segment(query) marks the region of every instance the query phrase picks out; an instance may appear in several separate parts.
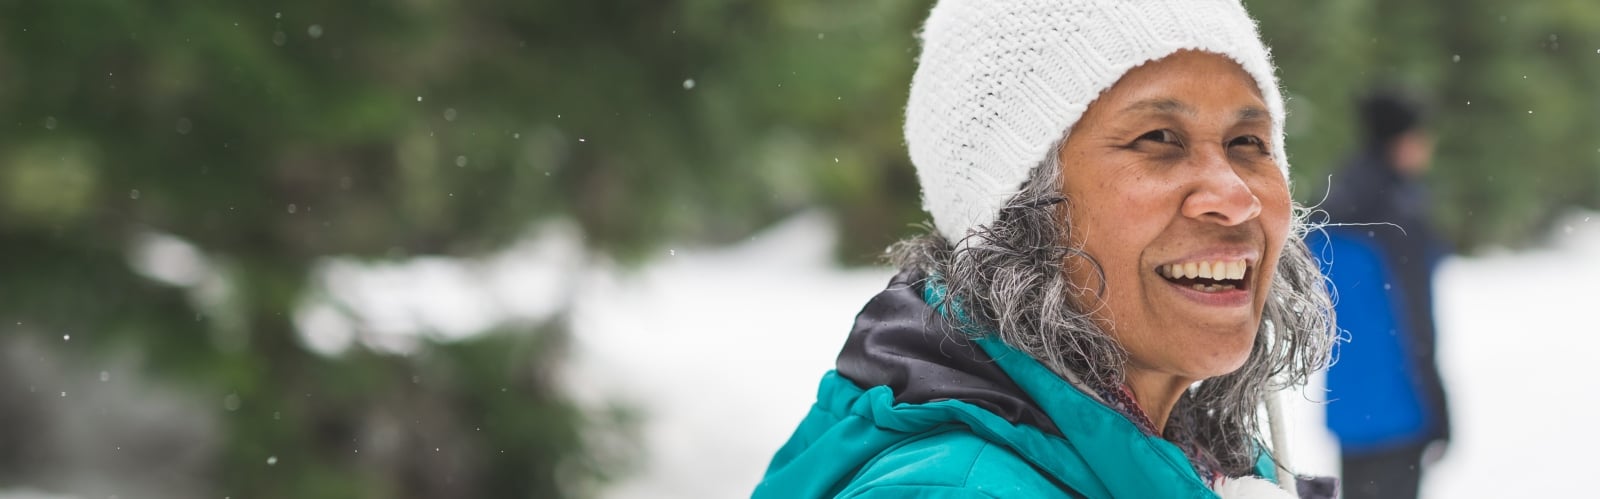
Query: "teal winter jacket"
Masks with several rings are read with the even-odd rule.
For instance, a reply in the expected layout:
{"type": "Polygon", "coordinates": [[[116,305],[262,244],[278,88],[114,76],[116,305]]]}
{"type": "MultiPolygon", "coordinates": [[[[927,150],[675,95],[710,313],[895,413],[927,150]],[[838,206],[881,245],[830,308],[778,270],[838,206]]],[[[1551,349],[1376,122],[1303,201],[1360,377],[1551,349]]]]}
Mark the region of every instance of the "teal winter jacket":
{"type": "MultiPolygon", "coordinates": [[[[864,307],[834,369],[823,376],[815,403],[788,442],[776,453],[753,498],[879,497],[977,498],[982,497],[1075,498],[1217,498],[1177,446],[1163,439],[1146,435],[1126,417],[1083,392],[1027,355],[991,338],[968,339],[928,305],[921,274],[905,271],[864,307]]],[[[1263,454],[1255,469],[1256,475],[1276,481],[1272,464],[1263,454]]]]}

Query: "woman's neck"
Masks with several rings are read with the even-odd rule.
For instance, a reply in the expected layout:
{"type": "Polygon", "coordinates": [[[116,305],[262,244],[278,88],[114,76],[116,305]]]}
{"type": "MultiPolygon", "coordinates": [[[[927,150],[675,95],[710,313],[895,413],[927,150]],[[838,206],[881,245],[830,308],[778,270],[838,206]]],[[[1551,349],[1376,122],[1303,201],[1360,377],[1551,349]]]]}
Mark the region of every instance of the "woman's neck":
{"type": "Polygon", "coordinates": [[[1164,434],[1166,425],[1177,402],[1183,393],[1194,381],[1167,373],[1139,369],[1130,366],[1126,374],[1126,383],[1140,409],[1151,421],[1157,434],[1164,434]]]}

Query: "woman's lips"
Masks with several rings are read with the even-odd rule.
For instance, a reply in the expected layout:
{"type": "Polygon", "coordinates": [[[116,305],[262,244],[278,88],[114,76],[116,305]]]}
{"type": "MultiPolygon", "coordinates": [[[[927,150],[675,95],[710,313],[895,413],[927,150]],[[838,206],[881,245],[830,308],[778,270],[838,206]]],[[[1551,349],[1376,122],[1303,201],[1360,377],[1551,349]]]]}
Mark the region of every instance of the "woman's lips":
{"type": "Polygon", "coordinates": [[[1251,292],[1247,289],[1230,286],[1218,286],[1200,289],[1196,289],[1194,284],[1186,285],[1168,280],[1167,284],[1180,295],[1190,300],[1206,306],[1223,307],[1233,307],[1248,306],[1251,302],[1251,292]]]}

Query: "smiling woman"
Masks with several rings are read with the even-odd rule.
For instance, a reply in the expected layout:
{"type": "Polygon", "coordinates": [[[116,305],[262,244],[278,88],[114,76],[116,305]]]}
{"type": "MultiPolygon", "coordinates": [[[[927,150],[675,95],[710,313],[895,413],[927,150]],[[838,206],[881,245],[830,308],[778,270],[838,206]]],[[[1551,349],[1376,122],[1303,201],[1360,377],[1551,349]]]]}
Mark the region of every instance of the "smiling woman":
{"type": "MultiPolygon", "coordinates": [[[[1236,0],[1147,1],[942,0],[934,7],[923,32],[923,49],[907,108],[906,137],[936,232],[898,245],[892,256],[902,272],[863,309],[833,371],[824,376],[817,404],[773,460],[756,497],[1280,497],[1291,493],[1273,484],[1287,468],[1263,442],[1256,414],[1269,397],[1326,365],[1333,336],[1329,300],[1301,239],[1306,226],[1291,202],[1282,140],[1283,104],[1270,61],[1251,20],[1236,0]]],[[[1302,495],[1332,497],[1326,482],[1304,482],[1302,495]]]]}
{"type": "Polygon", "coordinates": [[[1082,293],[1078,300],[1130,355],[1123,373],[1140,406],[1161,430],[1176,400],[1190,384],[1237,370],[1244,363],[1252,345],[1290,223],[1290,203],[1286,179],[1274,162],[1268,140],[1273,131],[1258,87],[1245,71],[1225,56],[1184,50],[1132,70],[1091,105],[1061,148],[1062,191],[1070,204],[1071,245],[1083,249],[1074,259],[1097,261],[1099,273],[1085,262],[1069,266],[1071,279],[1082,290],[1105,289],[1105,293],[1082,293]]]}

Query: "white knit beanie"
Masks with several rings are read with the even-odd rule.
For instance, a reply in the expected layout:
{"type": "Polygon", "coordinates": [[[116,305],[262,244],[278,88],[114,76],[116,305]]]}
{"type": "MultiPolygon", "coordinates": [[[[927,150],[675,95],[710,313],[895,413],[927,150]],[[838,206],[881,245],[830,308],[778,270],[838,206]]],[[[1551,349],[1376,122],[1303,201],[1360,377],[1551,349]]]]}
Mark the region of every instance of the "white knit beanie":
{"type": "Polygon", "coordinates": [[[1268,50],[1259,39],[1255,24],[1237,0],[940,0],[933,8],[921,34],[923,48],[911,87],[905,126],[906,141],[921,184],[924,205],[939,232],[952,243],[960,242],[973,228],[995,222],[1003,205],[1019,191],[1031,172],[1066,135],[1092,101],[1134,67],[1188,48],[1224,55],[1239,63],[1257,82],[1272,119],[1273,156],[1287,177],[1287,163],[1283,148],[1284,106],[1268,50]]]}

